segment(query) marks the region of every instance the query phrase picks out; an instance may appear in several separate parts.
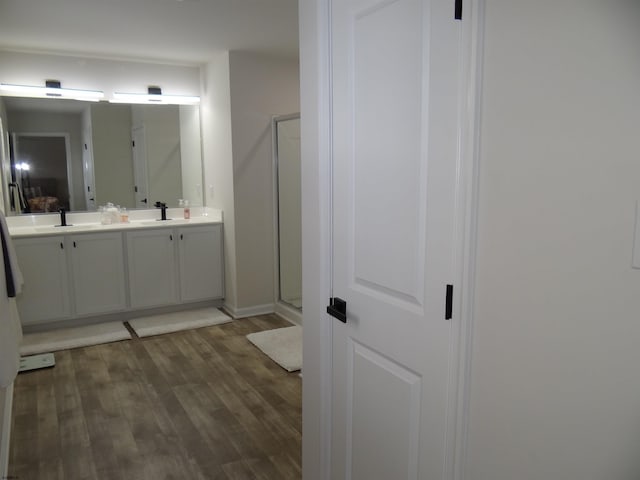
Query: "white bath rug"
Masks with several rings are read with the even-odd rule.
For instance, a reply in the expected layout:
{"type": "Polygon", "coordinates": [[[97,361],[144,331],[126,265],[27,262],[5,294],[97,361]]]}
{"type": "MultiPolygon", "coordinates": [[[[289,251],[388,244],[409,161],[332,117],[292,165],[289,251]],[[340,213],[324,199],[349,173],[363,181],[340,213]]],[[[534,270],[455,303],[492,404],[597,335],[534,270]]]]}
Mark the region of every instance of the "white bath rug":
{"type": "Polygon", "coordinates": [[[233,320],[217,308],[211,307],[210,308],[198,309],[144,317],[136,319],[129,320],[129,323],[139,337],[144,337],[180,331],[227,323],[233,320]]]}
{"type": "Polygon", "coordinates": [[[20,350],[20,354],[23,356],[94,345],[113,342],[127,339],[131,339],[131,335],[124,325],[120,322],[110,322],[98,324],[69,328],[58,329],[45,332],[32,333],[24,334],[20,350]]]}
{"type": "Polygon", "coordinates": [[[269,330],[248,334],[247,339],[283,368],[290,372],[300,370],[302,366],[302,327],[298,326],[287,327],[269,330]]]}

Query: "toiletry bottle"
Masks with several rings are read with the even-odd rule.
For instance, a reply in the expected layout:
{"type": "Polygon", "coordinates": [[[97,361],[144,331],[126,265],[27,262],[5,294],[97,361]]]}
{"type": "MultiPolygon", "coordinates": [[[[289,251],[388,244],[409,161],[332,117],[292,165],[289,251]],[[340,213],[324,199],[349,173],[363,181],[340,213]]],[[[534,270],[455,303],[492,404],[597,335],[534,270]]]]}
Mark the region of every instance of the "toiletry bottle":
{"type": "Polygon", "coordinates": [[[127,223],[129,222],[129,218],[127,209],[125,207],[121,207],[120,210],[120,222],[123,223],[127,223]]]}
{"type": "Polygon", "coordinates": [[[111,217],[112,217],[111,222],[111,224],[116,224],[120,222],[120,212],[119,214],[120,206],[118,205],[112,205],[110,209],[111,217]]]}
{"type": "Polygon", "coordinates": [[[103,207],[102,211],[101,222],[104,225],[108,225],[112,224],[113,217],[112,212],[112,210],[116,208],[115,207],[111,202],[109,202],[103,207]]]}
{"type": "Polygon", "coordinates": [[[189,201],[185,199],[183,202],[184,218],[185,219],[190,219],[190,212],[189,201]]]}

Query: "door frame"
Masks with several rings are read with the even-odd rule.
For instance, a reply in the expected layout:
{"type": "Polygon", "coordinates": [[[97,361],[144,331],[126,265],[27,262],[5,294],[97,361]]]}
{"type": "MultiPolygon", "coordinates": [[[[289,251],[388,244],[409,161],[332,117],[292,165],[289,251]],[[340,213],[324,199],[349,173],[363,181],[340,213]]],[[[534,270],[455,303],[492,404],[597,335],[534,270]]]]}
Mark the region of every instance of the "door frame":
{"type": "MultiPolygon", "coordinates": [[[[301,131],[302,176],[303,288],[304,327],[303,332],[303,477],[307,480],[329,480],[331,471],[332,365],[332,321],[325,311],[331,290],[331,269],[332,243],[331,217],[332,201],[331,73],[330,36],[331,0],[299,1],[300,41],[301,131]]],[[[449,480],[461,480],[466,476],[464,471],[468,422],[470,375],[473,329],[473,309],[476,250],[480,123],[484,11],[484,0],[465,0],[461,33],[460,129],[456,210],[455,281],[456,289],[453,306],[450,387],[445,478],[449,480]]],[[[453,16],[455,0],[451,0],[453,16]]]]}
{"type": "Polygon", "coordinates": [[[279,173],[280,169],[279,165],[278,136],[277,128],[279,123],[290,120],[300,119],[300,112],[288,114],[272,116],[271,123],[272,156],[273,192],[274,230],[274,302],[276,313],[299,325],[302,323],[302,312],[281,299],[280,272],[280,259],[281,255],[280,242],[280,207],[279,194],[280,190],[279,173]]]}
{"type": "Polygon", "coordinates": [[[146,140],[146,129],[144,125],[136,126],[131,128],[132,146],[132,158],[133,170],[134,192],[134,208],[150,208],[150,186],[148,170],[147,145],[146,140]],[[143,201],[138,199],[142,196],[138,190],[142,182],[144,184],[145,198],[146,202],[141,202],[143,201]],[[138,145],[134,144],[138,139],[138,145]],[[140,204],[145,203],[145,206],[140,204]],[[142,140],[140,142],[140,136],[142,140]]]}

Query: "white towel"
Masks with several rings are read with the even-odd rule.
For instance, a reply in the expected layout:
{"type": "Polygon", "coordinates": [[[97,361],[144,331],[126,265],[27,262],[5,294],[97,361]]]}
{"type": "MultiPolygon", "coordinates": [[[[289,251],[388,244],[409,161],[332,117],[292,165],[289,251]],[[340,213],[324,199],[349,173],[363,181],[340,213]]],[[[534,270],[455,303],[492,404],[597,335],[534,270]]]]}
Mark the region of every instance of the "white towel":
{"type": "Polygon", "coordinates": [[[10,266],[11,275],[16,293],[20,292],[23,281],[21,272],[18,267],[17,258],[6,225],[4,215],[0,211],[0,233],[5,238],[6,255],[0,255],[0,292],[0,387],[4,388],[10,385],[14,380],[19,368],[20,360],[19,347],[22,340],[22,331],[17,309],[15,298],[8,298],[7,289],[4,257],[8,258],[10,266]]]}

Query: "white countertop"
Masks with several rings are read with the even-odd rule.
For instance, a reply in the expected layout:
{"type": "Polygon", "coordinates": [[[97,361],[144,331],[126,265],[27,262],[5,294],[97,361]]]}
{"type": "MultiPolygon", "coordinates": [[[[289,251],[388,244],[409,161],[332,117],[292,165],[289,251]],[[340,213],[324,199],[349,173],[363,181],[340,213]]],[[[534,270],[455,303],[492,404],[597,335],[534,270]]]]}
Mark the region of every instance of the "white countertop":
{"type": "Polygon", "coordinates": [[[66,218],[67,226],[59,226],[60,218],[59,213],[14,216],[6,218],[10,235],[14,238],[50,235],[60,235],[82,233],[88,233],[155,228],[170,228],[222,223],[223,219],[222,211],[205,207],[191,207],[191,219],[183,219],[183,210],[179,208],[167,208],[167,221],[160,221],[160,209],[129,210],[129,222],[122,222],[105,225],[101,224],[101,217],[99,212],[89,212],[67,213],[66,218]]]}

